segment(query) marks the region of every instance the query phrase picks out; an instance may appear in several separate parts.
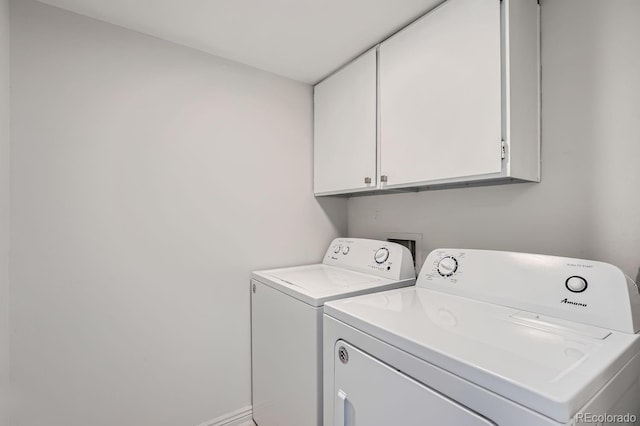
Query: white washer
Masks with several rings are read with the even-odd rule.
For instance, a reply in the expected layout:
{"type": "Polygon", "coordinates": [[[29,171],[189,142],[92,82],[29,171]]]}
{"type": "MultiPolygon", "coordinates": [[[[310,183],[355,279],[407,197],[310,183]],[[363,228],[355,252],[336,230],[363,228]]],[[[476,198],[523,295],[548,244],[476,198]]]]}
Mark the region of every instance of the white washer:
{"type": "Polygon", "coordinates": [[[330,300],[408,286],[415,284],[415,270],[409,250],[399,244],[365,239],[341,238],[333,241],[320,264],[254,272],[251,281],[252,371],[252,400],[254,421],[260,426],[317,426],[322,424],[322,316],[323,304],[330,300]]]}
{"type": "Polygon", "coordinates": [[[640,321],[640,297],[637,286],[616,267],[601,262],[528,254],[475,250],[439,249],[428,255],[415,286],[330,302],[325,305],[324,328],[324,426],[451,425],[513,425],[640,424],[640,321]]]}

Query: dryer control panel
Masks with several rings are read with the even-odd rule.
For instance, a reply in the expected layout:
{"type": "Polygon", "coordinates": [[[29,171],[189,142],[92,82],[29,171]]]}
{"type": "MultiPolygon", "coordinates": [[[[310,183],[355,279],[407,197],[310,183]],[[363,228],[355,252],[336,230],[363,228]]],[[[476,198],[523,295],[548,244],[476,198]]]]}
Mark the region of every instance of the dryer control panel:
{"type": "Polygon", "coordinates": [[[523,253],[465,249],[436,249],[429,254],[418,277],[416,286],[431,289],[529,312],[630,333],[640,332],[640,295],[637,285],[618,268],[610,264],[588,260],[523,253]]]}
{"type": "Polygon", "coordinates": [[[367,239],[353,238],[337,238],[331,243],[324,256],[323,263],[329,265],[395,280],[402,280],[415,278],[415,272],[410,251],[402,245],[390,242],[367,239]]]}

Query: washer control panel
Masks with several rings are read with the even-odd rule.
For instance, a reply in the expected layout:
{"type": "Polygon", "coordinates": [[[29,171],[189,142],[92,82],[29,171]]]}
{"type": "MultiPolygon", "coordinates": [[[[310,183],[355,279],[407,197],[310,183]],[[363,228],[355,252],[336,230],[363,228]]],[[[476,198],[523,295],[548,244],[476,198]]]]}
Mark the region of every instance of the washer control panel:
{"type": "Polygon", "coordinates": [[[415,271],[411,254],[407,248],[401,245],[390,242],[366,239],[350,238],[338,238],[331,243],[324,257],[323,263],[391,279],[400,279],[415,278],[415,271]]]}
{"type": "Polygon", "coordinates": [[[483,250],[438,249],[431,252],[425,262],[416,283],[416,287],[422,287],[508,307],[605,328],[635,333],[640,332],[640,294],[635,283],[628,278],[616,266],[596,261],[532,254],[483,250]]]}

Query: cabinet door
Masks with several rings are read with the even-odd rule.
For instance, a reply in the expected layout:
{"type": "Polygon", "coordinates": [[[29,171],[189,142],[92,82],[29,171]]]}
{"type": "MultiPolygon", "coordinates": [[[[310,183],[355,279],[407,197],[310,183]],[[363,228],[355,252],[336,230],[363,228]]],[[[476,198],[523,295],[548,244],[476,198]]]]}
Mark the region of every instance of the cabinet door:
{"type": "Polygon", "coordinates": [[[377,183],[376,172],[376,51],[372,49],[314,87],[314,190],[315,194],[330,193],[345,193],[375,188],[377,183]],[[365,183],[366,178],[370,178],[370,183],[365,183]]]}
{"type": "Polygon", "coordinates": [[[379,55],[380,125],[380,173],[387,176],[387,187],[423,184],[433,181],[464,181],[464,177],[501,172],[501,75],[500,0],[449,0],[380,45],[379,55]]]}

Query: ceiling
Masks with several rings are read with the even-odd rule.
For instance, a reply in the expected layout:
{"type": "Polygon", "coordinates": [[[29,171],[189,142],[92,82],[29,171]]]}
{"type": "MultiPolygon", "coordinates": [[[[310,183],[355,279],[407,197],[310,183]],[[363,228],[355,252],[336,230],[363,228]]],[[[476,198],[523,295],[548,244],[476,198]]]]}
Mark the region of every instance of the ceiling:
{"type": "Polygon", "coordinates": [[[45,3],[187,46],[307,83],[315,83],[346,62],[433,7],[443,0],[193,0],[39,0],[45,3]]]}

